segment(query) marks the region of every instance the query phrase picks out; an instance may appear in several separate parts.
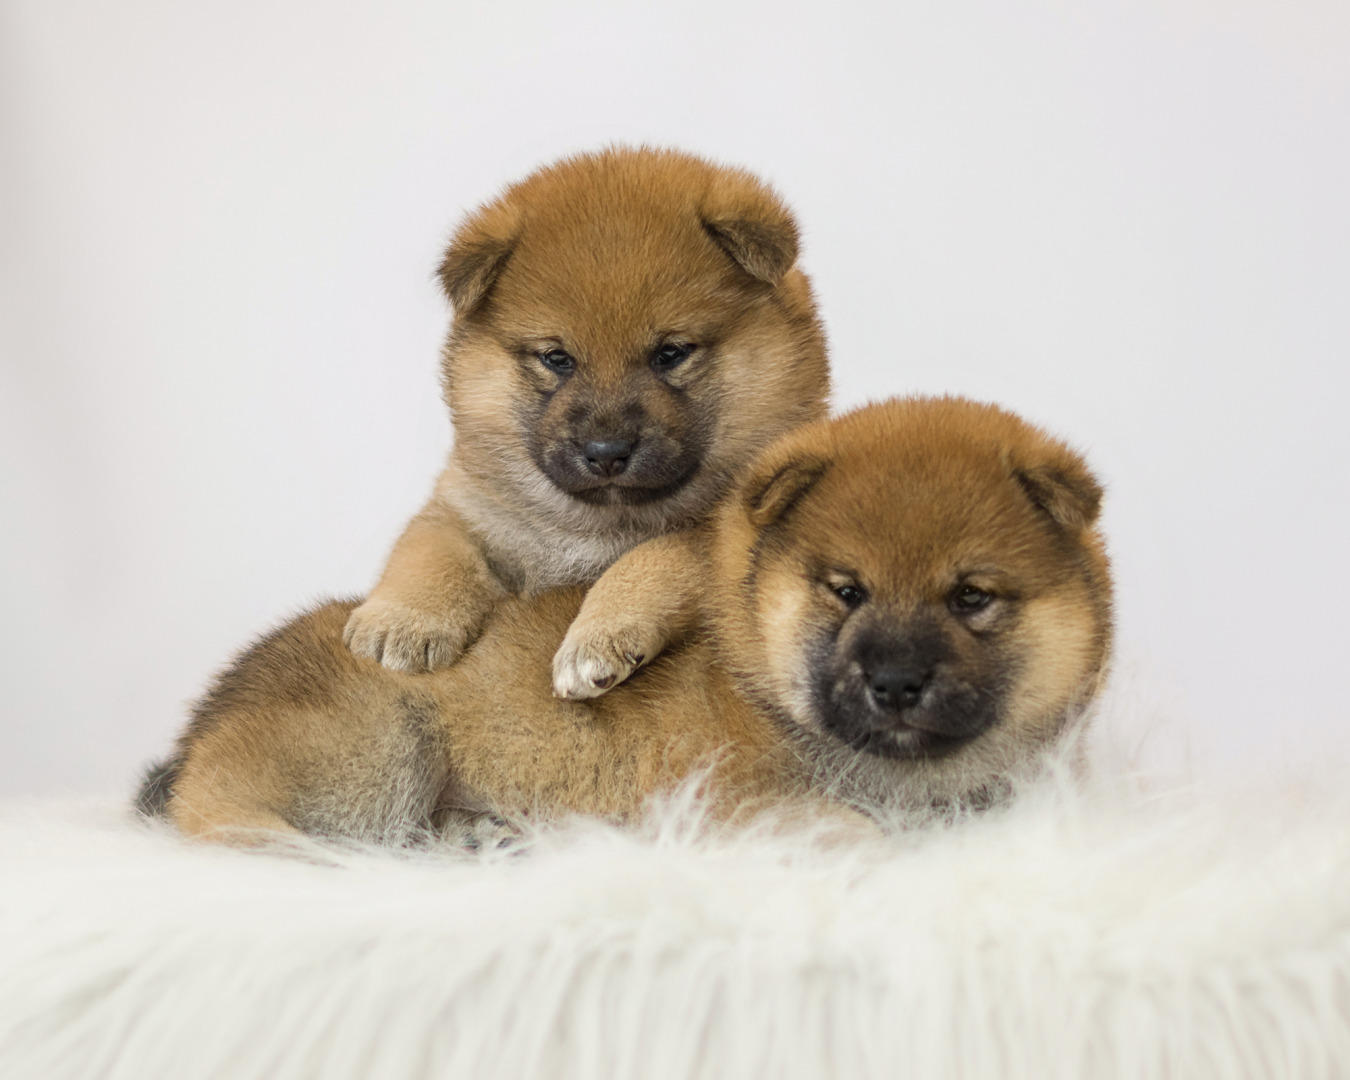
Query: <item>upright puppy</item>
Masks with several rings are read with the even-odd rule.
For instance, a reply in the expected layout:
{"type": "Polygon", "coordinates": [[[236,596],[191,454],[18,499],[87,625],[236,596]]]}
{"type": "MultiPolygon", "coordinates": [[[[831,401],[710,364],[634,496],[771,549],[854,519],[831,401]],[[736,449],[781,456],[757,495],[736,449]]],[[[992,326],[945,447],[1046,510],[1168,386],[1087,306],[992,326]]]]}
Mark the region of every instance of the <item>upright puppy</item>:
{"type": "Polygon", "coordinates": [[[570,702],[553,696],[546,664],[582,600],[577,588],[504,601],[458,665],[414,677],[351,654],[340,642],[351,604],[330,603],[283,626],[241,656],[198,705],[172,760],[153,773],[141,805],[162,810],[188,835],[248,842],[263,828],[398,842],[449,811],[633,816],[652,794],[707,768],[713,809],[725,816],[801,799],[921,808],[961,800],[983,801],[1053,744],[1096,693],[1110,642],[1110,580],[1096,519],[1101,492],[1081,458],[1037,429],[994,407],[946,399],[892,401],[796,430],[762,454],[707,530],[702,597],[708,632],[666,652],[631,681],[594,700],[570,702]]]}
{"type": "Polygon", "coordinates": [[[671,151],[616,149],[562,160],[531,175],[470,216],[455,235],[439,271],[455,317],[443,354],[443,383],[456,434],[450,457],[430,500],[401,536],[376,587],[345,622],[344,639],[354,653],[401,671],[416,672],[451,665],[474,638],[490,610],[507,595],[593,582],[618,556],[641,541],[700,522],[750,458],[784,430],[823,415],[829,385],[825,349],[808,281],[795,264],[798,246],[796,223],[778,198],[753,176],[671,151]]]}

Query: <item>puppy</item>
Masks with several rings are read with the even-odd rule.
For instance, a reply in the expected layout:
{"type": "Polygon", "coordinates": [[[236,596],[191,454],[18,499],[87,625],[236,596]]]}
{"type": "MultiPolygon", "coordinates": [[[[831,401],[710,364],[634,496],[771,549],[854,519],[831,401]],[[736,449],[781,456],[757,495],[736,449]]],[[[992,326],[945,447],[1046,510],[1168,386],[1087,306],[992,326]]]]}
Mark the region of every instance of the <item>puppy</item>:
{"type": "Polygon", "coordinates": [[[780,433],[824,414],[828,372],[823,338],[808,280],[796,266],[797,224],[777,197],[751,175],[670,151],[613,149],[566,159],[534,173],[468,217],[449,245],[439,275],[455,317],[443,354],[443,384],[456,435],[450,458],[429,501],[402,534],[375,589],[348,617],[342,638],[355,654],[409,673],[453,664],[477,634],[486,616],[505,596],[594,581],[619,555],[642,541],[700,522],[751,457],[780,433]]]}
{"type": "Polygon", "coordinates": [[[1097,694],[1109,656],[1113,625],[1110,568],[1096,524],[1103,492],[1080,456],[1011,413],[960,398],[902,400],[865,408],[788,436],[760,460],[754,472],[774,478],[752,495],[748,514],[722,513],[714,527],[652,541],[623,556],[589,593],[554,660],[554,693],[574,701],[599,697],[712,615],[720,664],[735,672],[740,692],[809,741],[816,758],[835,760],[852,796],[875,802],[977,800],[995,794],[1000,776],[1035,758],[1097,694]],[[710,578],[719,584],[712,595],[699,596],[710,578]]]}
{"type": "Polygon", "coordinates": [[[954,399],[895,400],[798,429],[762,453],[702,535],[682,545],[689,560],[701,559],[706,630],[649,662],[638,677],[591,701],[564,701],[552,695],[547,661],[582,602],[579,589],[504,600],[458,665],[430,675],[408,676],[349,653],[340,641],[352,604],[330,603],[283,626],[244,653],[199,703],[172,759],[147,779],[141,807],[163,810],[186,835],[250,843],[259,828],[401,842],[449,812],[545,815],[584,813],[628,820],[650,796],[704,769],[712,812],[727,818],[785,804],[918,808],[991,800],[1008,777],[1032,765],[1091,701],[1103,673],[1111,637],[1111,586],[1097,520],[1101,490],[1080,457],[1034,427],[995,407],[954,399]]]}

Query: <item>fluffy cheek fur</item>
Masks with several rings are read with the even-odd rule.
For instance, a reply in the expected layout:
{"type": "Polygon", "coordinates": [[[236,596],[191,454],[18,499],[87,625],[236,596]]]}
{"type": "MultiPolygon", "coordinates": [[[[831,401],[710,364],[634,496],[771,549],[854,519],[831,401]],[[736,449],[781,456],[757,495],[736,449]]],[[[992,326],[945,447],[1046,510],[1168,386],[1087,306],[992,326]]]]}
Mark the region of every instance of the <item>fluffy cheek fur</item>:
{"type": "Polygon", "coordinates": [[[765,447],[775,435],[786,427],[819,419],[824,413],[824,387],[813,385],[813,375],[795,361],[802,349],[786,326],[768,318],[727,336],[718,346],[718,361],[715,377],[707,377],[707,391],[728,404],[720,411],[710,444],[716,456],[708,460],[713,472],[736,469],[765,447]]]}
{"type": "Polygon", "coordinates": [[[762,639],[762,653],[755,661],[759,675],[762,694],[781,713],[803,728],[815,733],[823,733],[824,729],[818,716],[815,695],[815,673],[822,657],[828,653],[833,621],[797,571],[779,568],[762,573],[757,582],[756,628],[752,631],[762,639]]]}
{"type": "Polygon", "coordinates": [[[1008,694],[1002,725],[1023,741],[1047,741],[1059,733],[1066,715],[1091,697],[1100,675],[1102,640],[1085,597],[1073,590],[1038,598],[1027,603],[1019,624],[1017,674],[1008,694]]]}
{"type": "Polygon", "coordinates": [[[538,391],[527,383],[519,370],[519,362],[493,341],[481,339],[456,344],[452,363],[448,362],[444,391],[452,413],[458,444],[475,448],[484,462],[503,461],[517,467],[524,465],[533,468],[520,435],[519,420],[506,403],[538,397],[538,391]]]}

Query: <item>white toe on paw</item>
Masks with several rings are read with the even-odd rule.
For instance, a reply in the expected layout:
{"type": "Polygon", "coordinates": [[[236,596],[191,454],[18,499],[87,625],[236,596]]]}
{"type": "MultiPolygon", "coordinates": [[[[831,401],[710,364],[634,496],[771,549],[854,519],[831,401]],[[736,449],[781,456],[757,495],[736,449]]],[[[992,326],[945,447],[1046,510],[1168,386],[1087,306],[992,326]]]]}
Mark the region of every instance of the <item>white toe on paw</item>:
{"type": "Polygon", "coordinates": [[[563,647],[555,657],[554,666],[554,692],[559,698],[577,700],[595,697],[603,693],[619,680],[618,673],[609,665],[597,662],[594,658],[579,656],[563,647]]]}
{"type": "Polygon", "coordinates": [[[554,658],[554,693],[558,698],[580,700],[598,697],[625,680],[659,650],[651,634],[644,637],[640,631],[630,630],[617,634],[586,634],[569,632],[554,658]]]}

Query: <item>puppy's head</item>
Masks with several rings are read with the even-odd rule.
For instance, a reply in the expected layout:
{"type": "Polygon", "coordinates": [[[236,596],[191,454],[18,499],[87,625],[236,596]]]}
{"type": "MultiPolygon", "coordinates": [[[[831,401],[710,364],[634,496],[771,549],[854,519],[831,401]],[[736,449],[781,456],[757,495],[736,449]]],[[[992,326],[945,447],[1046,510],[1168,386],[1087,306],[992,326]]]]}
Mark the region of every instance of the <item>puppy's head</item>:
{"type": "Polygon", "coordinates": [[[445,383],[456,426],[458,453],[472,472],[583,528],[627,523],[659,530],[703,514],[752,454],[789,427],[821,415],[828,384],[823,345],[808,284],[795,265],[798,244],[796,223],[774,193],[750,175],[673,152],[617,149],[568,159],[535,173],[474,214],[458,231],[441,265],[440,278],[456,312],[445,354],[445,383]]]}
{"type": "Polygon", "coordinates": [[[719,518],[717,558],[722,584],[718,638],[751,695],[795,727],[834,746],[850,748],[874,788],[896,787],[929,801],[975,796],[1047,746],[1094,694],[1106,660],[1111,630],[1109,574],[1095,523],[1102,491],[1080,457],[1041,431],[996,407],[949,398],[894,400],[794,432],[762,456],[719,518]]]}

